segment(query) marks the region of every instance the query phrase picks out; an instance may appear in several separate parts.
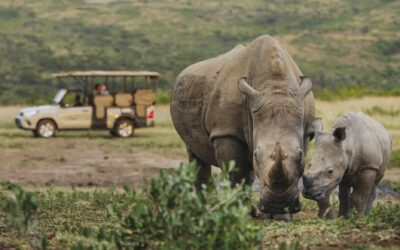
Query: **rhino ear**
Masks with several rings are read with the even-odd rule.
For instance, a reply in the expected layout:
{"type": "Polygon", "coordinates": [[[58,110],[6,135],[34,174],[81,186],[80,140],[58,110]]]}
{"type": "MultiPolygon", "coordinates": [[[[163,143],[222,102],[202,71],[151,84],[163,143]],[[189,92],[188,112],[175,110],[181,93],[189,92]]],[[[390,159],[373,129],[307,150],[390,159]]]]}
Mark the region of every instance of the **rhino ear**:
{"type": "Polygon", "coordinates": [[[260,92],[256,90],[248,84],[247,79],[247,77],[243,77],[239,80],[238,87],[239,85],[239,90],[247,96],[251,98],[252,97],[258,96],[260,92]]]}
{"type": "Polygon", "coordinates": [[[346,128],[344,127],[340,127],[336,128],[333,132],[333,136],[335,137],[335,141],[339,143],[346,139],[346,128]]]}
{"type": "Polygon", "coordinates": [[[300,95],[304,97],[312,90],[313,86],[313,84],[311,80],[308,76],[300,76],[300,87],[299,91],[300,95]]]}

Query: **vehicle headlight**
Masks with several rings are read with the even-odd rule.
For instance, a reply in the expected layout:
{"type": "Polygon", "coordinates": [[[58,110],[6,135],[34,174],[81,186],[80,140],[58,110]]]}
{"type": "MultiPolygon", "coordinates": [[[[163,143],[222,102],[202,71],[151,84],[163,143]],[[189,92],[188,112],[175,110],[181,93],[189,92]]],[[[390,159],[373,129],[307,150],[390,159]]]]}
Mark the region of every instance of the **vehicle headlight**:
{"type": "Polygon", "coordinates": [[[23,112],[23,116],[29,117],[34,115],[38,113],[38,111],[36,110],[29,110],[31,111],[27,111],[23,112]]]}

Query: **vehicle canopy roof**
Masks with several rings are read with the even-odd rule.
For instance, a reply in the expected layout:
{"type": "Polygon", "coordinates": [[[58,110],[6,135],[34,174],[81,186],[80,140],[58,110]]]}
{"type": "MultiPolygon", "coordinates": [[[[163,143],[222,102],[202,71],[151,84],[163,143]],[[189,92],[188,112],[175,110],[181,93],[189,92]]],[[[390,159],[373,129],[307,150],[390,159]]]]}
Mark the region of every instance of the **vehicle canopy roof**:
{"type": "Polygon", "coordinates": [[[106,84],[109,90],[114,93],[119,92],[123,92],[130,91],[138,89],[148,89],[152,88],[155,92],[156,87],[156,83],[159,79],[161,75],[157,72],[151,71],[66,71],[62,72],[53,74],[51,75],[59,80],[59,83],[62,83],[65,88],[65,83],[63,80],[73,79],[80,84],[81,91],[86,95],[91,92],[96,84],[106,84]],[[138,78],[144,78],[144,81],[134,81],[138,78]]]}
{"type": "Polygon", "coordinates": [[[160,75],[158,72],[150,71],[71,71],[67,72],[62,72],[53,74],[53,76],[58,78],[73,77],[149,77],[152,79],[159,79],[160,75]]]}

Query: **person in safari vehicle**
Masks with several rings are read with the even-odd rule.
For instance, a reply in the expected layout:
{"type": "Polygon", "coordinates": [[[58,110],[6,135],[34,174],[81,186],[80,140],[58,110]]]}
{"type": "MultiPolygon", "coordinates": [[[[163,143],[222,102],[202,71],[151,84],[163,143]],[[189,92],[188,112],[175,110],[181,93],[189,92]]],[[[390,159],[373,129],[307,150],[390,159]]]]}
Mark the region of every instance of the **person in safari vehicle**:
{"type": "Polygon", "coordinates": [[[20,128],[26,130],[31,130],[35,136],[39,137],[48,138],[55,136],[57,131],[68,130],[106,130],[110,131],[111,135],[119,137],[129,137],[133,135],[136,128],[151,127],[155,126],[154,117],[155,93],[156,84],[160,76],[158,72],[144,71],[88,71],[86,72],[65,72],[53,74],[58,80],[67,79],[74,79],[79,85],[79,89],[71,88],[63,88],[58,91],[51,104],[42,106],[25,108],[20,111],[15,119],[16,125],[20,128]],[[98,79],[102,79],[103,84],[95,83],[98,79]],[[141,81],[134,81],[139,78],[141,81]],[[107,86],[111,86],[110,91],[107,86]]]}

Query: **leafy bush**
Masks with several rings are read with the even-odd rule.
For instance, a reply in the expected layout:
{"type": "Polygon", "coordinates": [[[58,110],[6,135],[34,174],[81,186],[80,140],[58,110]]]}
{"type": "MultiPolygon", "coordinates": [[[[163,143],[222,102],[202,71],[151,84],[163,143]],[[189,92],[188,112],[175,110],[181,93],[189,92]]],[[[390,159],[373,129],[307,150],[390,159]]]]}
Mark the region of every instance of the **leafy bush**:
{"type": "MultiPolygon", "coordinates": [[[[109,213],[118,217],[121,221],[121,229],[108,232],[101,230],[96,233],[86,230],[83,236],[101,241],[94,241],[90,244],[79,243],[76,248],[115,246],[119,248],[174,249],[249,249],[257,247],[260,243],[260,227],[249,219],[251,190],[245,188],[241,185],[232,188],[227,176],[227,171],[218,177],[212,177],[209,183],[201,188],[198,192],[195,187],[196,173],[197,168],[195,162],[186,165],[182,165],[172,170],[162,170],[159,177],[154,178],[144,189],[143,193],[137,193],[128,187],[124,189],[135,197],[133,204],[126,204],[130,211],[126,215],[123,209],[108,205],[109,213]]],[[[234,164],[230,163],[228,170],[232,170],[234,164]]]]}
{"type": "MultiPolygon", "coordinates": [[[[11,184],[6,184],[6,197],[0,197],[5,201],[1,209],[7,216],[9,223],[25,234],[34,235],[40,244],[32,245],[36,248],[45,248],[45,240],[32,230],[39,207],[38,197],[47,200],[51,206],[62,201],[73,210],[76,203],[82,198],[95,201],[108,212],[108,221],[120,221],[114,226],[108,226],[104,228],[83,224],[77,228],[72,221],[64,227],[74,239],[73,249],[102,249],[107,248],[142,249],[249,249],[259,247],[261,238],[261,227],[251,220],[250,213],[251,203],[251,189],[239,184],[232,188],[228,176],[229,172],[233,170],[235,164],[231,163],[222,174],[212,177],[210,181],[199,190],[195,188],[197,166],[194,162],[169,169],[162,170],[159,177],[155,177],[140,193],[129,187],[125,187],[125,193],[112,196],[97,192],[91,193],[75,193],[65,198],[63,193],[50,193],[36,197],[34,193],[24,191],[21,187],[11,184]]],[[[57,233],[53,231],[52,237],[57,233]]]]}
{"type": "Polygon", "coordinates": [[[395,230],[396,230],[396,232],[400,233],[400,204],[388,204],[390,205],[382,206],[378,206],[374,207],[371,212],[365,219],[368,225],[374,229],[391,228],[395,230]]]}
{"type": "Polygon", "coordinates": [[[170,99],[171,97],[169,92],[162,90],[157,90],[156,97],[156,103],[159,104],[168,104],[170,103],[170,99]]]}
{"type": "Polygon", "coordinates": [[[392,56],[398,54],[400,51],[400,40],[377,40],[373,45],[382,55],[387,56],[392,56]]]}
{"type": "Polygon", "coordinates": [[[396,181],[394,182],[390,182],[390,186],[395,192],[400,194],[400,181],[396,181]]]}
{"type": "Polygon", "coordinates": [[[1,185],[4,192],[1,193],[1,210],[6,216],[6,224],[9,229],[15,229],[22,235],[27,238],[30,244],[33,248],[37,248],[44,249],[46,246],[46,240],[42,237],[37,234],[36,229],[36,221],[34,217],[37,213],[39,209],[40,205],[34,193],[30,192],[27,192],[20,187],[14,184],[6,183],[1,185]]]}

